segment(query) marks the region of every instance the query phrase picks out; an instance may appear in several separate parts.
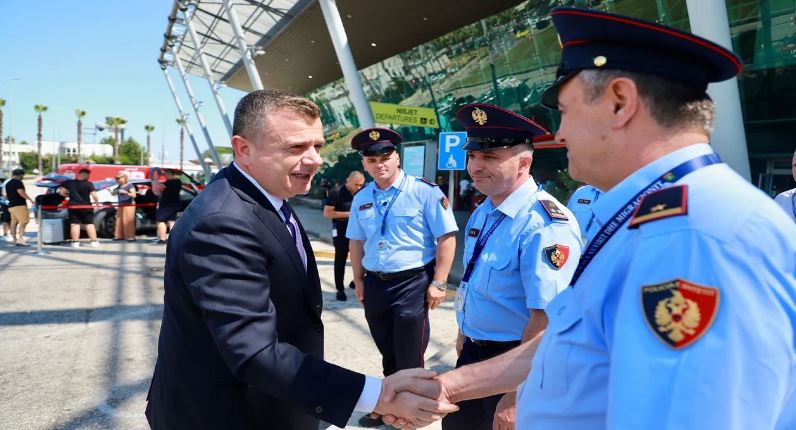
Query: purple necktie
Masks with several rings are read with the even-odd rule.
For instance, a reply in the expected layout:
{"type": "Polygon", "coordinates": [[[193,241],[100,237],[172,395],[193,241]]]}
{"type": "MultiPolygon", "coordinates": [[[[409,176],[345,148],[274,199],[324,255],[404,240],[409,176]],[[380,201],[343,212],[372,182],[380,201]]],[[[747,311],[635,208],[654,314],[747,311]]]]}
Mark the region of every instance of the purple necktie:
{"type": "Polygon", "coordinates": [[[307,266],[307,257],[305,248],[304,248],[302,239],[299,233],[299,228],[295,219],[292,215],[292,211],[287,201],[283,201],[283,204],[280,210],[285,219],[285,223],[293,239],[301,258],[303,264],[306,272],[307,266]]]}

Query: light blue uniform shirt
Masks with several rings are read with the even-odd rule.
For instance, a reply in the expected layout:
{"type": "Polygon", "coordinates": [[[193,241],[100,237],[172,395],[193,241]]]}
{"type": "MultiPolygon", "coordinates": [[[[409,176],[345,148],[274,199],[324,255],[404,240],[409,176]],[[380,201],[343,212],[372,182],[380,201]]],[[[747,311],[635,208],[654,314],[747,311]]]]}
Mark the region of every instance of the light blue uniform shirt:
{"type": "MultiPolygon", "coordinates": [[[[532,363],[531,373],[518,394],[517,429],[560,429],[795,429],[796,421],[796,228],[775,203],[722,163],[696,170],[675,183],[687,185],[687,214],[646,222],[636,229],[620,228],[601,250],[574,286],[561,293],[548,307],[549,325],[532,363]],[[692,344],[675,350],[656,335],[642,308],[642,288],[677,279],[719,290],[718,306],[712,324],[692,344]]],[[[674,151],[637,171],[602,196],[594,206],[595,215],[603,225],[638,192],[655,179],[686,160],[711,152],[709,145],[701,144],[674,151]]]]}
{"type": "Polygon", "coordinates": [[[362,263],[366,270],[377,272],[396,272],[419,267],[431,262],[436,256],[436,239],[448,233],[459,231],[454,216],[447,199],[439,188],[400,171],[398,177],[391,186],[384,190],[380,190],[373,181],[359,191],[353,198],[346,236],[350,239],[364,241],[364,255],[362,263]],[[381,224],[386,214],[385,235],[381,236],[381,224]],[[387,213],[387,210],[394,196],[394,202],[387,213]]]}
{"type": "Polygon", "coordinates": [[[571,210],[576,218],[579,226],[584,245],[587,243],[588,231],[595,231],[599,228],[598,224],[594,220],[594,215],[592,209],[593,204],[597,201],[602,192],[591,185],[586,184],[576,189],[570,197],[567,203],[567,208],[571,210]]]}
{"type": "Polygon", "coordinates": [[[495,208],[491,198],[487,198],[472,214],[467,224],[463,260],[465,268],[473,253],[479,235],[484,236],[502,212],[506,216],[488,239],[465,288],[456,294],[464,294],[463,307],[457,302],[457,320],[460,330],[464,335],[478,340],[511,341],[520,340],[530,317],[528,309],[544,309],[556,295],[567,287],[577,265],[581,251],[581,242],[577,222],[571,212],[530,179],[495,208]],[[568,256],[561,268],[557,268],[548,258],[545,248],[561,245],[568,248],[568,256]],[[555,203],[569,219],[565,220],[551,218],[538,200],[549,200],[555,203]]]}

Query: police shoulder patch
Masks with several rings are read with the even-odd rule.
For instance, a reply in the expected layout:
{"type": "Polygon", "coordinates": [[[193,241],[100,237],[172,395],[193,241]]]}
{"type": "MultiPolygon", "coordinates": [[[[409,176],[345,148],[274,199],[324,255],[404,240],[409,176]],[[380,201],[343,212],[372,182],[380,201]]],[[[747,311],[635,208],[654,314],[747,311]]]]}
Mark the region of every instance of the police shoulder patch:
{"type": "Polygon", "coordinates": [[[364,204],[358,207],[360,211],[368,209],[373,207],[373,203],[372,202],[370,203],[364,204]]]}
{"type": "Polygon", "coordinates": [[[563,245],[559,244],[555,244],[544,248],[543,251],[547,261],[549,263],[557,270],[564,266],[568,259],[570,252],[568,246],[563,245]]]}
{"type": "Polygon", "coordinates": [[[447,210],[449,207],[449,201],[447,197],[445,196],[443,196],[443,197],[439,199],[439,201],[444,210],[447,210]]]}
{"type": "Polygon", "coordinates": [[[678,185],[680,186],[667,187],[649,194],[643,197],[630,219],[628,225],[628,229],[634,229],[645,223],[661,219],[687,214],[687,185],[678,185]]]}
{"type": "Polygon", "coordinates": [[[719,304],[719,289],[700,285],[681,279],[676,279],[664,283],[642,286],[641,291],[641,298],[642,310],[648,326],[659,339],[669,346],[675,349],[681,349],[695,342],[708,331],[717,313],[719,304]]]}
{"type": "Polygon", "coordinates": [[[425,178],[421,177],[417,177],[416,179],[430,186],[434,187],[438,187],[438,184],[435,183],[430,181],[425,178]]]}
{"type": "Polygon", "coordinates": [[[542,206],[551,219],[556,220],[563,220],[565,221],[569,219],[566,214],[561,210],[556,203],[551,200],[539,200],[542,206]]]}

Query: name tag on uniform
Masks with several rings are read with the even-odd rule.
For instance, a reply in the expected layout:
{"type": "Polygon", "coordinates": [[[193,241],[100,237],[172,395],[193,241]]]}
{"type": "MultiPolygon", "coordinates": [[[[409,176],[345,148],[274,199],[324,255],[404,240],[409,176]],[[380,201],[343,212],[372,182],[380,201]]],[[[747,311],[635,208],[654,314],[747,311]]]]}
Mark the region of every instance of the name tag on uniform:
{"type": "Polygon", "coordinates": [[[368,209],[373,207],[373,203],[366,203],[368,204],[364,204],[358,207],[360,211],[368,209]]]}
{"type": "Polygon", "coordinates": [[[465,301],[468,284],[467,282],[461,282],[457,290],[455,298],[455,308],[456,312],[463,312],[464,310],[465,301]]]}
{"type": "Polygon", "coordinates": [[[591,200],[587,199],[579,199],[577,202],[577,203],[582,204],[587,204],[591,203],[591,200]]]}
{"type": "Polygon", "coordinates": [[[480,230],[475,228],[471,228],[468,233],[468,236],[471,237],[478,237],[480,230]]]}
{"type": "Polygon", "coordinates": [[[385,240],[379,240],[377,243],[377,248],[379,251],[383,251],[387,249],[387,241],[385,240]]]}

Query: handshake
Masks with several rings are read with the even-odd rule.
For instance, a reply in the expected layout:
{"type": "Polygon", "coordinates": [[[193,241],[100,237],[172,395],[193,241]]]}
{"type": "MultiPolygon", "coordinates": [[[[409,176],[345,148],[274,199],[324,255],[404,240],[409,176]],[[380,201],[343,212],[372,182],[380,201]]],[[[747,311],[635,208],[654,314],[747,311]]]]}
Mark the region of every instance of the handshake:
{"type": "Polygon", "coordinates": [[[402,370],[385,378],[383,382],[381,393],[373,413],[382,415],[383,421],[387,424],[400,429],[413,429],[423,427],[443,418],[446,414],[454,412],[458,409],[445,386],[433,371],[418,368],[402,370]]]}

